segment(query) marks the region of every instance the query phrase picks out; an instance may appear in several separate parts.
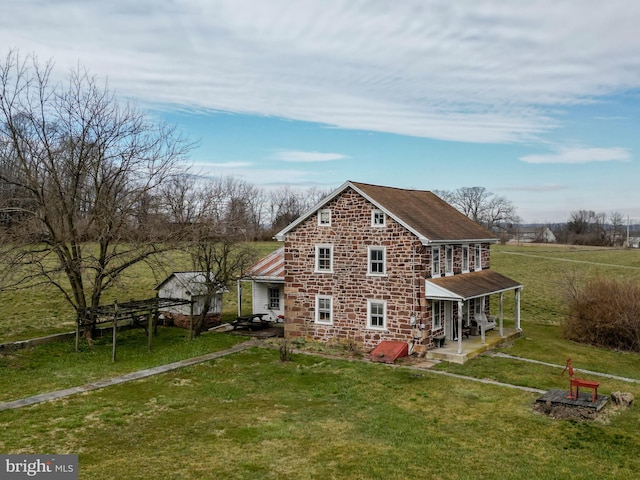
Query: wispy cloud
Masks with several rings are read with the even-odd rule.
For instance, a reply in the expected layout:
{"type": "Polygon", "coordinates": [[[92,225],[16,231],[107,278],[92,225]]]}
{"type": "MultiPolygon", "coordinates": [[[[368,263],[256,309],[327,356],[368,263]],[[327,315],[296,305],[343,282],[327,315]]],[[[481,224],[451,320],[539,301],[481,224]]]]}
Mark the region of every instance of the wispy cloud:
{"type": "Polygon", "coordinates": [[[95,74],[106,77],[121,95],[164,106],[254,114],[314,122],[343,128],[374,131],[465,142],[520,142],[537,138],[560,123],[558,113],[565,107],[591,101],[598,96],[640,88],[640,37],[637,32],[637,0],[609,0],[590,10],[582,0],[538,0],[525,3],[495,0],[448,2],[410,0],[389,6],[389,1],[346,2],[342,0],[311,0],[306,2],[238,0],[168,2],[117,0],[107,2],[3,0],[0,4],[0,44],[19,48],[24,53],[36,52],[42,59],[53,58],[62,73],[80,63],[95,74]]]}
{"type": "Polygon", "coordinates": [[[280,151],[273,154],[271,158],[281,161],[299,163],[309,163],[333,161],[340,160],[348,158],[348,156],[342,154],[336,153],[309,151],[280,151]]]}
{"type": "Polygon", "coordinates": [[[520,157],[520,160],[526,163],[537,164],[578,164],[595,162],[628,161],[632,158],[628,149],[619,147],[612,147],[610,148],[563,148],[554,153],[544,154],[536,154],[520,157]]]}

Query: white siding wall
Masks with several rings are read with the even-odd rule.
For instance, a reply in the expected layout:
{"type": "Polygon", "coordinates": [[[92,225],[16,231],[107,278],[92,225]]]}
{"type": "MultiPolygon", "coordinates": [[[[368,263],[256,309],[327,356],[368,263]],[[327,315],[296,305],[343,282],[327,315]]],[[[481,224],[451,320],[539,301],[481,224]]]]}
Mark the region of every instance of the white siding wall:
{"type": "Polygon", "coordinates": [[[264,317],[265,320],[278,321],[278,315],[284,315],[284,293],[283,295],[284,285],[277,285],[270,284],[273,288],[277,287],[280,291],[280,309],[275,310],[271,310],[268,308],[269,302],[268,296],[270,285],[262,283],[253,282],[252,295],[252,313],[267,313],[268,315],[264,317]]]}
{"type": "MultiPolygon", "coordinates": [[[[166,298],[190,300],[191,299],[185,290],[183,285],[180,285],[178,282],[170,281],[159,290],[159,297],[166,298]]],[[[165,309],[171,313],[185,315],[190,315],[190,305],[179,305],[165,309]]],[[[222,295],[216,295],[213,301],[209,313],[221,313],[222,309],[222,295]]],[[[199,315],[202,310],[204,299],[202,296],[195,296],[191,298],[197,302],[194,305],[194,315],[199,315]]]]}

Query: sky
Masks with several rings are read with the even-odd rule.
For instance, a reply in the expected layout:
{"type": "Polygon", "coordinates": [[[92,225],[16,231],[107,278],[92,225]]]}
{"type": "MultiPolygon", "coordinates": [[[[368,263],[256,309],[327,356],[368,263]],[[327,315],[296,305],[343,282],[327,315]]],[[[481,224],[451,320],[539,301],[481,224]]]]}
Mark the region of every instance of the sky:
{"type": "Polygon", "coordinates": [[[193,170],[203,175],[235,177],[266,189],[284,186],[335,189],[348,180],[405,188],[444,190],[480,186],[511,201],[526,224],[566,222],[573,211],[617,212],[640,223],[640,3],[636,0],[530,0],[526,1],[460,0],[228,0],[3,0],[0,4],[0,59],[12,49],[55,63],[54,76],[61,81],[78,65],[106,82],[119,97],[135,101],[152,119],[167,120],[198,144],[189,157],[193,170]]]}

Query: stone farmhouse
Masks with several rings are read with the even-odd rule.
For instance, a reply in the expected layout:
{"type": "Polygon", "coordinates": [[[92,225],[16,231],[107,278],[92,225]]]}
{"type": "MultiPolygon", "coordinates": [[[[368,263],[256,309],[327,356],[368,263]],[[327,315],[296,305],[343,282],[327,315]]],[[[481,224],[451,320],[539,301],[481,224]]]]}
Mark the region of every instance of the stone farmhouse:
{"type": "Polygon", "coordinates": [[[283,318],[286,339],[304,338],[315,341],[353,344],[368,352],[384,341],[407,342],[410,352],[419,353],[448,344],[457,345],[461,354],[464,339],[478,335],[484,342],[486,330],[499,328],[501,337],[503,332],[503,295],[513,291],[515,330],[520,331],[520,293],[523,285],[490,269],[490,246],[498,241],[493,234],[471,220],[431,192],[386,187],[348,181],[276,235],[285,245],[258,262],[246,272],[244,279],[253,282],[253,312],[283,318]],[[489,299],[497,295],[498,312],[492,316],[489,299]]]}

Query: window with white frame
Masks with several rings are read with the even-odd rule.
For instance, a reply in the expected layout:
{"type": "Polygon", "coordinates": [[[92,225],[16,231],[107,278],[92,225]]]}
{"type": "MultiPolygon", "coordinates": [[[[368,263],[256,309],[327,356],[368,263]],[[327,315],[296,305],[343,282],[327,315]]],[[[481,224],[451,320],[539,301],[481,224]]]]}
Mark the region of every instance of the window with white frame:
{"type": "Polygon", "coordinates": [[[323,273],[331,273],[333,270],[333,247],[330,245],[316,245],[315,271],[323,273]]]}
{"type": "Polygon", "coordinates": [[[333,302],[331,296],[321,295],[316,295],[316,304],[315,319],[316,323],[327,324],[333,324],[333,302]]]}
{"type": "Polygon", "coordinates": [[[368,300],[367,309],[367,327],[371,329],[375,329],[384,330],[386,327],[386,301],[380,300],[368,300]]]}
{"type": "Polygon", "coordinates": [[[433,313],[432,311],[433,317],[433,330],[442,329],[443,306],[443,302],[435,299],[432,303],[433,313]]]}
{"type": "Polygon", "coordinates": [[[386,275],[386,251],[385,247],[373,246],[368,246],[368,266],[369,264],[368,274],[373,275],[386,275]]]}
{"type": "Polygon", "coordinates": [[[480,244],[476,244],[478,245],[475,245],[474,266],[475,270],[481,270],[482,268],[482,249],[480,244]]]}
{"type": "Polygon", "coordinates": [[[468,272],[469,270],[469,246],[467,245],[463,245],[462,248],[462,271],[464,272],[468,272]]]}
{"type": "Polygon", "coordinates": [[[381,227],[385,226],[386,222],[386,216],[384,212],[380,210],[376,209],[372,210],[372,217],[371,215],[372,222],[372,226],[375,227],[381,227]]]}
{"type": "Polygon", "coordinates": [[[445,274],[449,275],[453,274],[453,247],[451,246],[446,246],[445,251],[445,274]]]}
{"type": "Polygon", "coordinates": [[[440,271],[440,246],[433,246],[432,249],[432,276],[437,277],[435,276],[440,276],[441,272],[440,271]]]}
{"type": "Polygon", "coordinates": [[[330,226],[331,224],[331,210],[329,209],[322,209],[318,211],[318,225],[321,226],[330,226]]]}
{"type": "Polygon", "coordinates": [[[268,290],[268,308],[271,310],[280,310],[280,289],[276,288],[271,288],[271,286],[268,290]]]}

